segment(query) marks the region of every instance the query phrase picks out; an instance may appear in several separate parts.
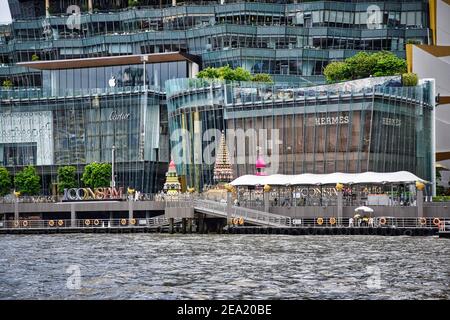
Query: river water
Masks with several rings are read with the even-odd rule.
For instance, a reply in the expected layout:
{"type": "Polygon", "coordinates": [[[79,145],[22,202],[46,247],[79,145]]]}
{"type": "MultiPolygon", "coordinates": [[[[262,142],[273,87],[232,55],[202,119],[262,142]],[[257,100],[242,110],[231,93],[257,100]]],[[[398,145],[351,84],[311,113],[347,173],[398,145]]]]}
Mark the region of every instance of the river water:
{"type": "Polygon", "coordinates": [[[75,234],[71,235],[0,235],[0,299],[450,299],[450,240],[430,237],[330,236],[244,235],[97,234],[75,234]]]}

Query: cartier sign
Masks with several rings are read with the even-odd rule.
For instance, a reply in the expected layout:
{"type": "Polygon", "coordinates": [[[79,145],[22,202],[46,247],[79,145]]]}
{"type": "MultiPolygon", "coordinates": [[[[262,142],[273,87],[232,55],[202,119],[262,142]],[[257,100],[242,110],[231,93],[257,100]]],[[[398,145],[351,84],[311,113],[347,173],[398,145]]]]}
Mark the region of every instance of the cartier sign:
{"type": "Polygon", "coordinates": [[[120,121],[129,120],[131,116],[129,113],[128,113],[113,111],[110,115],[108,119],[110,121],[120,121]]]}
{"type": "Polygon", "coordinates": [[[106,187],[104,188],[97,188],[93,189],[89,188],[76,188],[64,189],[64,195],[62,201],[76,201],[99,200],[121,200],[123,193],[123,187],[117,188],[106,187]]]}

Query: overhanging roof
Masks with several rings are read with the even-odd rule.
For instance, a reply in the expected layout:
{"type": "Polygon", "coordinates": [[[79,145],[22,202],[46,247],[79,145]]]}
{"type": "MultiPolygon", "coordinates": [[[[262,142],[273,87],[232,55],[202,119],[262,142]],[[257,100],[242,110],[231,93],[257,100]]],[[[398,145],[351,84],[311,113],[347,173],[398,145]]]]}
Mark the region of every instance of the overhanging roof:
{"type": "Polygon", "coordinates": [[[200,57],[182,52],[170,52],[166,53],[145,54],[135,55],[113,56],[88,58],[41,61],[34,61],[17,63],[17,65],[31,68],[41,70],[73,69],[82,68],[96,67],[141,64],[145,58],[147,63],[157,63],[183,61],[189,61],[200,64],[200,57]]]}
{"type": "Polygon", "coordinates": [[[277,185],[281,186],[294,185],[334,185],[338,183],[345,184],[376,184],[395,183],[399,184],[404,183],[414,183],[418,181],[425,183],[428,182],[407,171],[398,171],[400,172],[380,173],[376,172],[354,173],[344,173],[320,174],[312,174],[284,175],[278,174],[266,176],[246,175],[240,177],[231,182],[231,185],[236,186],[277,185]]]}

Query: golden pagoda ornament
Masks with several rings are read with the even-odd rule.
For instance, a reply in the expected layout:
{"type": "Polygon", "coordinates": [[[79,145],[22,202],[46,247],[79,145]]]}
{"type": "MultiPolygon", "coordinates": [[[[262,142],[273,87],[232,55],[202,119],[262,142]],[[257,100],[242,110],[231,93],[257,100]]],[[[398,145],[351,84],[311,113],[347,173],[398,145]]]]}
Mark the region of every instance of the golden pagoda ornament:
{"type": "Polygon", "coordinates": [[[213,178],[216,183],[221,184],[227,183],[233,181],[233,172],[227,147],[226,143],[224,130],[222,132],[221,138],[218,150],[216,156],[214,169],[213,174],[213,178]]]}
{"type": "Polygon", "coordinates": [[[175,164],[173,160],[171,160],[169,166],[168,172],[166,174],[166,181],[163,188],[164,192],[168,194],[169,195],[175,195],[180,193],[181,189],[181,185],[178,179],[178,177],[175,164]]]}

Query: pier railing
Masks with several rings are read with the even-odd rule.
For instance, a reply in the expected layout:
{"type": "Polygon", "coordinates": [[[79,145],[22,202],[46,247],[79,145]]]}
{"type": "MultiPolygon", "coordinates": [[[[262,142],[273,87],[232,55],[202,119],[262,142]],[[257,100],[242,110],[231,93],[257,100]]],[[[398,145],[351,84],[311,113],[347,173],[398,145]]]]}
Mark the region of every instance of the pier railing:
{"type": "MultiPolygon", "coordinates": [[[[18,220],[12,220],[0,221],[0,229],[38,229],[77,228],[81,229],[92,228],[115,228],[124,227],[122,228],[131,227],[135,228],[156,227],[169,225],[169,219],[164,217],[156,217],[154,218],[114,219],[78,219],[72,220],[68,219],[44,220],[28,220],[24,219],[18,220]]],[[[181,222],[181,219],[176,219],[175,223],[181,222]]]]}
{"type": "MultiPolygon", "coordinates": [[[[231,218],[242,218],[246,221],[255,223],[259,225],[275,226],[282,227],[291,226],[291,218],[285,216],[268,213],[252,209],[244,208],[236,206],[231,206],[231,218]]],[[[204,209],[211,211],[210,212],[218,214],[224,217],[227,217],[227,205],[226,203],[209,200],[199,199],[195,199],[193,203],[195,208],[204,209]]]]}

